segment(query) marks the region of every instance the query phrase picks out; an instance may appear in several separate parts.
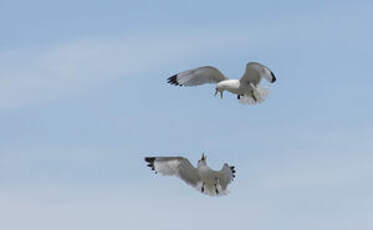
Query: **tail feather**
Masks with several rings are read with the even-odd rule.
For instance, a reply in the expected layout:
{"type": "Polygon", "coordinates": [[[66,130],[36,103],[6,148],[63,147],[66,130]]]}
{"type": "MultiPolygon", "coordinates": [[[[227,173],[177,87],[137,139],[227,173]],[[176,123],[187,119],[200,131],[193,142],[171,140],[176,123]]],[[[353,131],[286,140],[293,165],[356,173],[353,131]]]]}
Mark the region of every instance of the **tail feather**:
{"type": "Polygon", "coordinates": [[[270,92],[269,87],[255,87],[253,91],[253,95],[245,95],[240,97],[239,102],[242,104],[259,104],[263,102],[268,96],[270,92]]]}
{"type": "Polygon", "coordinates": [[[224,190],[220,184],[212,185],[205,184],[201,182],[198,182],[195,188],[202,193],[211,196],[220,196],[227,195],[229,192],[230,191],[226,189],[224,190]]]}

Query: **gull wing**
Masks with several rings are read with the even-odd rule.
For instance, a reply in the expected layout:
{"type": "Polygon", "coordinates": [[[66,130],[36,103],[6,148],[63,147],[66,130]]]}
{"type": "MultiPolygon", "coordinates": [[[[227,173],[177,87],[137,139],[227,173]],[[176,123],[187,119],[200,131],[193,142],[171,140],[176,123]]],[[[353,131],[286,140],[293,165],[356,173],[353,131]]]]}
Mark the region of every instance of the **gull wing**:
{"type": "Polygon", "coordinates": [[[228,164],[224,164],[222,169],[221,170],[217,172],[217,176],[219,179],[219,181],[223,191],[225,191],[228,185],[228,184],[232,182],[235,176],[235,167],[233,166],[229,166],[228,164]]]}
{"type": "Polygon", "coordinates": [[[211,83],[217,83],[219,82],[227,79],[217,68],[210,66],[203,66],[205,67],[201,67],[185,71],[174,75],[168,78],[168,83],[179,86],[194,86],[211,83]]]}
{"type": "Polygon", "coordinates": [[[148,166],[157,173],[159,173],[162,175],[176,176],[180,178],[185,182],[190,185],[197,188],[201,184],[201,180],[197,170],[189,161],[188,159],[181,157],[146,157],[144,161],[148,162],[148,166]]]}
{"type": "Polygon", "coordinates": [[[266,79],[269,82],[274,83],[276,80],[276,78],[272,71],[267,67],[259,63],[255,62],[249,62],[246,66],[246,70],[243,76],[240,80],[241,83],[249,84],[251,83],[257,86],[260,82],[262,78],[266,79]]]}

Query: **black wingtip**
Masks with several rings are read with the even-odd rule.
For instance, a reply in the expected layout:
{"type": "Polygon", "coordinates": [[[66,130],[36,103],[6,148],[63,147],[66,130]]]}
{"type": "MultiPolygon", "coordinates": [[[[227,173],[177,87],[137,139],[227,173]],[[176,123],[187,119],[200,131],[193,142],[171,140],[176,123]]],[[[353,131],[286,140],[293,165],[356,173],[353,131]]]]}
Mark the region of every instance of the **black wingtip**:
{"type": "Polygon", "coordinates": [[[236,170],[235,172],[235,166],[230,166],[231,171],[232,173],[232,177],[235,178],[235,174],[236,170]]]}
{"type": "Polygon", "coordinates": [[[145,157],[145,161],[151,163],[153,163],[155,161],[155,157],[145,157]]]}
{"type": "Polygon", "coordinates": [[[273,72],[271,70],[272,82],[270,83],[273,83],[277,80],[273,72]]]}
{"type": "Polygon", "coordinates": [[[177,74],[170,77],[167,79],[167,83],[178,86],[182,86],[182,84],[179,84],[177,81],[177,75],[177,74]]]}
{"type": "Polygon", "coordinates": [[[156,157],[145,157],[145,161],[148,162],[147,166],[150,167],[154,172],[155,170],[154,164],[155,158],[156,157]]]}

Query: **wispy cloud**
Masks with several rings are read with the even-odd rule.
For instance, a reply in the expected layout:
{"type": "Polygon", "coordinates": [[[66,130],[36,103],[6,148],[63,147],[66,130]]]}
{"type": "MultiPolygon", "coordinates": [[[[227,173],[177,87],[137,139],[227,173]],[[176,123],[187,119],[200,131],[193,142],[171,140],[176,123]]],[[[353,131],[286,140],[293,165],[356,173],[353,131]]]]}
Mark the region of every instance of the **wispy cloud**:
{"type": "MultiPolygon", "coordinates": [[[[0,100],[0,107],[12,107],[35,102],[47,100],[73,91],[88,87],[93,84],[112,78],[135,72],[161,61],[159,59],[152,61],[147,60],[146,50],[152,50],[149,45],[134,41],[116,40],[105,39],[103,40],[94,39],[90,40],[80,40],[35,50],[19,50],[1,54],[0,59],[5,65],[0,74],[0,89],[2,96],[0,100]]],[[[171,48],[168,52],[172,52],[171,48]]]]}
{"type": "MultiPolygon", "coordinates": [[[[178,61],[183,61],[196,55],[200,58],[205,55],[212,56],[216,53],[223,55],[228,45],[231,51],[233,47],[244,47],[248,44],[257,47],[261,44],[270,42],[269,38],[274,34],[279,34],[279,31],[289,31],[290,27],[283,25],[279,26],[268,23],[262,24],[250,25],[247,31],[242,31],[239,27],[230,28],[228,24],[218,28],[210,28],[208,32],[201,28],[197,28],[170,33],[144,34],[132,36],[117,36],[91,37],[59,43],[47,44],[42,47],[26,47],[7,50],[0,50],[0,63],[2,67],[0,71],[0,108],[18,107],[23,105],[51,100],[62,95],[66,95],[76,91],[80,91],[91,86],[110,79],[141,73],[149,72],[155,68],[165,64],[169,65],[178,61]]],[[[282,37],[278,35],[277,40],[288,40],[292,33],[284,33],[282,37]]]]}
{"type": "MultiPolygon", "coordinates": [[[[328,21],[322,24],[314,19],[314,15],[294,15],[282,18],[277,22],[270,21],[230,26],[226,24],[211,28],[207,31],[202,28],[196,28],[174,32],[163,31],[164,33],[135,35],[131,37],[121,35],[115,36],[91,37],[59,43],[47,44],[42,47],[30,47],[5,50],[0,50],[0,104],[0,108],[10,108],[35,103],[49,101],[62,95],[68,95],[77,91],[82,91],[109,79],[149,72],[163,65],[171,65],[179,61],[190,60],[196,55],[200,58],[204,56],[224,55],[226,49],[232,52],[236,49],[247,49],[247,56],[252,58],[255,48],[260,49],[259,53],[266,53],[265,49],[276,50],[278,58],[282,56],[282,52],[291,52],[286,48],[291,46],[295,56],[307,47],[316,47],[311,51],[307,50],[307,56],[319,54],[311,52],[324,47],[335,52],[341,51],[340,46],[362,34],[362,28],[346,24],[354,33],[345,33],[345,24],[336,22],[339,17],[331,18],[327,12],[319,12],[320,18],[328,17],[328,21]],[[329,29],[333,27],[333,32],[329,29]]],[[[361,20],[358,16],[354,25],[359,24],[361,20]]],[[[342,14],[347,10],[343,8],[337,15],[342,14]]]]}
{"type": "MultiPolygon", "coordinates": [[[[330,26],[339,33],[343,33],[342,39],[348,35],[344,31],[344,26],[336,27],[335,21],[329,21],[322,24],[314,19],[314,15],[297,15],[282,18],[278,21],[268,21],[237,25],[232,26],[227,24],[211,28],[207,31],[203,28],[191,28],[174,32],[158,32],[156,36],[152,34],[143,34],[131,37],[127,36],[89,37],[46,46],[33,48],[27,47],[4,51],[0,51],[0,101],[0,108],[18,107],[27,104],[47,101],[57,97],[88,88],[106,80],[141,73],[149,72],[159,66],[190,58],[197,55],[200,57],[205,55],[212,56],[217,53],[222,56],[226,49],[231,51],[238,47],[243,48],[251,47],[248,56],[252,56],[253,48],[261,47],[261,52],[264,53],[264,47],[271,50],[282,48],[283,52],[287,52],[286,43],[300,50],[304,44],[323,43],[331,44],[325,41],[333,40],[335,44],[335,33],[330,32],[330,26]]],[[[328,12],[320,12],[321,17],[329,16],[328,12]]]]}
{"type": "Polygon", "coordinates": [[[196,39],[192,37],[160,37],[151,39],[146,36],[138,39],[118,38],[91,38],[68,42],[34,49],[10,50],[0,53],[0,62],[3,66],[0,71],[0,108],[15,107],[31,103],[47,101],[56,97],[89,87],[109,79],[148,72],[160,65],[174,62],[172,60],[185,58],[194,53],[199,53],[212,48],[217,44],[207,37],[196,39]]]}

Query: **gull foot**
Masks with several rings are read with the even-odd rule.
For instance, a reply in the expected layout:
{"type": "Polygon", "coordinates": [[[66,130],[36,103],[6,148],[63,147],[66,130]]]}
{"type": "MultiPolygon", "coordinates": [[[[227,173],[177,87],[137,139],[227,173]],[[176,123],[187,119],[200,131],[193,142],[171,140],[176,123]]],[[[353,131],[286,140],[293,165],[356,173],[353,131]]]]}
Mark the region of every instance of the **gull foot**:
{"type": "Polygon", "coordinates": [[[201,192],[204,193],[204,188],[205,184],[204,182],[201,188],[201,192]]]}

